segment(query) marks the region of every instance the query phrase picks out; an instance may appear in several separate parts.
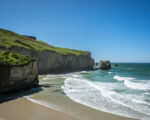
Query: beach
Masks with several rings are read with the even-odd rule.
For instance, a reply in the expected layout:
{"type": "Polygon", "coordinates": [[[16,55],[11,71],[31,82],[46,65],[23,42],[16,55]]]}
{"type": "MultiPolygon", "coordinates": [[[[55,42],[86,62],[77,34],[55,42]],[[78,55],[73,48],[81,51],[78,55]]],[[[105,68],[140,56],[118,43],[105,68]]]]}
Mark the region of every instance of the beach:
{"type": "Polygon", "coordinates": [[[14,100],[4,103],[0,105],[0,118],[1,116],[0,120],[50,120],[48,119],[57,120],[77,120],[77,119],[65,113],[64,113],[57,111],[56,110],[41,106],[41,105],[33,103],[32,102],[28,100],[23,98],[19,98],[19,99],[14,100]]]}
{"type": "MultiPolygon", "coordinates": [[[[47,120],[136,120],[134,119],[120,116],[109,113],[103,112],[89,107],[75,102],[73,101],[64,94],[61,89],[61,85],[64,81],[61,79],[56,78],[54,79],[55,78],[51,79],[49,83],[54,85],[51,86],[53,87],[48,88],[44,88],[43,92],[44,91],[48,90],[50,93],[48,97],[41,92],[37,93],[35,93],[32,95],[26,96],[5,102],[1,103],[0,106],[0,119],[5,120],[42,120],[40,119],[47,120]]],[[[46,76],[40,76],[41,81],[40,79],[40,85],[44,83],[46,78],[43,78],[46,76]]]]}
{"type": "Polygon", "coordinates": [[[0,120],[150,120],[150,46],[150,0],[48,0],[44,1],[40,0],[1,0],[0,7],[1,18],[0,27],[0,120]]]}
{"type": "Polygon", "coordinates": [[[76,114],[76,116],[79,118],[76,118],[72,115],[58,111],[55,110],[38,104],[36,104],[24,98],[21,98],[0,104],[0,120],[107,120],[105,119],[114,120],[135,120],[133,119],[127,118],[110,114],[98,111],[85,106],[80,105],[76,103],[72,104],[69,104],[70,107],[72,107],[74,106],[77,111],[77,109],[79,110],[76,114]],[[73,105],[77,105],[76,107],[73,105]]]}

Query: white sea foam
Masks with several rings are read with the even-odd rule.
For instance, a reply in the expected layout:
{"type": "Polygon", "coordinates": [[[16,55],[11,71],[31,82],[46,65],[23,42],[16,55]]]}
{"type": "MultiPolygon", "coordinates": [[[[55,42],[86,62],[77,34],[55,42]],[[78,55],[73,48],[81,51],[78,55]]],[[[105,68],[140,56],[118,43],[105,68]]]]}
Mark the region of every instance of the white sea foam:
{"type": "MultiPolygon", "coordinates": [[[[141,105],[136,106],[136,104],[131,105],[133,104],[132,103],[130,99],[133,97],[126,94],[119,94],[114,91],[114,89],[119,88],[120,90],[125,89],[126,89],[125,86],[124,87],[122,83],[112,83],[96,82],[90,81],[81,77],[78,78],[74,76],[70,76],[65,80],[65,84],[62,87],[62,88],[67,96],[76,102],[86,105],[95,109],[101,110],[107,112],[120,115],[122,116],[131,117],[140,118],[144,120],[146,117],[143,118],[143,116],[149,116],[149,113],[147,113],[148,109],[146,107],[141,108],[141,105]]],[[[130,78],[125,79],[125,80],[129,79],[133,80],[130,78]]]]}
{"type": "MultiPolygon", "coordinates": [[[[138,82],[130,81],[126,80],[125,82],[124,80],[124,84],[129,88],[137,90],[150,91],[150,82],[145,82],[147,83],[142,82],[138,82]]],[[[141,81],[142,81],[142,80],[141,79],[141,81]]]]}
{"type": "Polygon", "coordinates": [[[119,81],[132,80],[135,78],[129,77],[121,77],[117,75],[115,75],[114,78],[115,79],[119,81]]]}
{"type": "Polygon", "coordinates": [[[140,100],[133,98],[131,98],[132,101],[137,103],[140,104],[149,105],[150,107],[150,103],[143,101],[145,100],[140,100]]]}
{"type": "Polygon", "coordinates": [[[50,79],[46,77],[41,80],[48,80],[50,79]]]}
{"type": "Polygon", "coordinates": [[[89,71],[81,71],[81,73],[87,73],[91,71],[89,71]]]}
{"type": "MultiPolygon", "coordinates": [[[[122,77],[117,75],[113,76],[113,74],[108,72],[110,77],[114,77],[117,81],[113,82],[105,81],[107,82],[97,81],[91,81],[85,78],[83,73],[87,73],[84,71],[80,73],[78,72],[66,74],[52,75],[47,76],[46,78],[65,78],[64,84],[62,88],[64,92],[68,97],[74,101],[85,105],[93,108],[99,110],[119,115],[129,117],[139,118],[143,120],[149,120],[150,116],[150,111],[149,107],[150,107],[147,101],[145,101],[144,94],[149,95],[148,91],[145,92],[145,87],[144,87],[147,83],[147,86],[150,85],[150,81],[144,80],[142,80],[138,82],[133,78],[129,77],[122,77]],[[131,89],[132,91],[136,91],[134,89],[141,88],[139,89],[143,90],[138,92],[144,92],[143,96],[135,94],[123,92],[127,91],[127,87],[131,89]],[[117,82],[119,81],[124,81],[122,82],[117,82]]],[[[39,104],[40,104],[53,109],[58,110],[57,106],[52,105],[43,101],[38,100],[36,99],[32,99],[35,97],[30,97],[26,99],[28,99],[33,102],[39,104]]]]}
{"type": "Polygon", "coordinates": [[[109,72],[107,73],[112,74],[114,72],[109,72]]]}
{"type": "MultiPolygon", "coordinates": [[[[112,101],[123,106],[131,109],[137,112],[139,112],[146,115],[150,115],[149,112],[147,114],[148,109],[147,111],[147,108],[142,108],[144,109],[143,111],[140,107],[139,109],[140,106],[133,107],[135,106],[130,104],[133,104],[130,102],[130,98],[131,100],[133,96],[126,94],[119,94],[114,91],[115,88],[122,90],[121,89],[123,90],[125,88],[121,88],[124,87],[120,85],[115,83],[106,83],[94,82],[95,85],[92,87],[98,88],[98,90],[100,90],[103,97],[105,97],[111,99],[111,101],[112,101]],[[140,109],[142,110],[139,110],[140,109]]],[[[139,103],[142,104],[140,103],[144,104],[143,103],[146,105],[150,105],[146,103],[148,102],[145,102],[141,100],[139,103]]],[[[130,117],[132,116],[127,116],[130,117]]]]}

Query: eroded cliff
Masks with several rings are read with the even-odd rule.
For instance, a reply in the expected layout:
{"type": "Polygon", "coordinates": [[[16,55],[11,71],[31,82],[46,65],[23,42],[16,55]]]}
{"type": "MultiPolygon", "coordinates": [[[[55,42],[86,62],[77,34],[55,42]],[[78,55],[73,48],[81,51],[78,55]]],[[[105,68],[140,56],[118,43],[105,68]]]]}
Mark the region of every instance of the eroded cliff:
{"type": "Polygon", "coordinates": [[[37,62],[25,56],[18,54],[9,52],[1,51],[0,52],[0,93],[11,92],[16,91],[22,89],[28,88],[33,86],[37,86],[38,84],[38,73],[37,62]]]}
{"type": "Polygon", "coordinates": [[[24,48],[18,47],[14,47],[9,50],[11,51],[26,55],[33,58],[37,61],[39,74],[52,73],[69,72],[83,70],[92,70],[94,65],[94,61],[91,57],[91,54],[88,52],[79,55],[67,54],[69,55],[64,55],[53,51],[47,50],[41,52],[37,52],[29,50],[24,48]]]}
{"type": "Polygon", "coordinates": [[[34,58],[37,62],[38,66],[38,70],[40,74],[52,73],[69,72],[83,70],[92,70],[94,65],[94,61],[91,57],[91,56],[90,52],[86,51],[75,50],[71,49],[56,47],[49,45],[48,44],[41,41],[38,41],[34,39],[27,37],[25,37],[13,32],[1,29],[0,30],[0,49],[2,49],[6,51],[10,51],[19,53],[25,55],[30,56],[28,57],[34,58]]]}

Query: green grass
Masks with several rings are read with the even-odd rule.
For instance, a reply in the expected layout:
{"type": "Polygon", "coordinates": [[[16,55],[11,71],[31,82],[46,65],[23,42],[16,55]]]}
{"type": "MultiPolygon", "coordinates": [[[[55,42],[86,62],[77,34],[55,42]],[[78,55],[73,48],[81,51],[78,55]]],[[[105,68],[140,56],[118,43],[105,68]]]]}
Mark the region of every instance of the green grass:
{"type": "Polygon", "coordinates": [[[16,53],[9,52],[0,50],[0,67],[5,66],[10,66],[8,67],[17,66],[23,66],[32,62],[33,61],[35,61],[33,59],[23,55],[16,53]]]}
{"type": "Polygon", "coordinates": [[[30,38],[25,37],[13,32],[7,30],[1,29],[0,30],[0,46],[7,48],[10,48],[14,46],[22,47],[24,48],[38,52],[40,52],[46,50],[54,51],[61,54],[66,55],[71,54],[76,55],[78,55],[89,52],[87,51],[83,51],[70,49],[57,47],[52,46],[42,41],[38,41],[30,38]]]}

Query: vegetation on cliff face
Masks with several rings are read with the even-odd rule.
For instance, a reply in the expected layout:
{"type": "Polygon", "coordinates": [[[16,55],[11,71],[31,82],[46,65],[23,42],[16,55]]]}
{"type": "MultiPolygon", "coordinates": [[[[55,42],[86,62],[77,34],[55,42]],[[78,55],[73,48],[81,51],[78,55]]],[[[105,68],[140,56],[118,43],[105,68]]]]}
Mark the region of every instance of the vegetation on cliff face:
{"type": "Polygon", "coordinates": [[[57,47],[52,46],[42,41],[38,41],[34,39],[20,35],[16,33],[6,30],[2,29],[0,29],[0,47],[4,47],[8,49],[15,46],[21,47],[31,50],[38,52],[45,51],[43,50],[48,50],[52,51],[65,55],[71,54],[76,55],[78,55],[83,54],[88,52],[86,51],[82,51],[70,49],[57,47]]]}
{"type": "Polygon", "coordinates": [[[23,55],[16,53],[9,52],[0,50],[0,67],[5,67],[6,66],[10,67],[17,66],[23,66],[30,63],[30,62],[35,61],[33,59],[23,55]]]}

